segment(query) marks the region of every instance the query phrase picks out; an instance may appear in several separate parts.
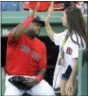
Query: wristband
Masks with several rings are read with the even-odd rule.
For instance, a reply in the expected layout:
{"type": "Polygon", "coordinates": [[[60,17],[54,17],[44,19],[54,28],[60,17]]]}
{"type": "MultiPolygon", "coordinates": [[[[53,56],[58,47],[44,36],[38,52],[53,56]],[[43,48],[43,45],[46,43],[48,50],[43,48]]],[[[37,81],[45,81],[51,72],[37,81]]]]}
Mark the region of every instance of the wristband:
{"type": "Polygon", "coordinates": [[[37,75],[36,78],[37,82],[39,82],[43,79],[43,75],[41,74],[37,75]]]}
{"type": "Polygon", "coordinates": [[[29,17],[25,19],[22,23],[22,25],[23,25],[27,28],[34,18],[32,17],[34,16],[29,16],[29,17]]]}

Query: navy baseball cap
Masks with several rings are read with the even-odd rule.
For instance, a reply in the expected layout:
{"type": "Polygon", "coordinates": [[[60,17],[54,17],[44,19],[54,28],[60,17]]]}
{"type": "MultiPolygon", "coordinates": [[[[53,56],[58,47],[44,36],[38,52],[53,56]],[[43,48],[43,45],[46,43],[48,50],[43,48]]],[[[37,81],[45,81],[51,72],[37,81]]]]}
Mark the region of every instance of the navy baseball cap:
{"type": "Polygon", "coordinates": [[[43,26],[45,26],[45,23],[38,15],[35,19],[34,18],[32,22],[37,22],[41,24],[43,26]]]}

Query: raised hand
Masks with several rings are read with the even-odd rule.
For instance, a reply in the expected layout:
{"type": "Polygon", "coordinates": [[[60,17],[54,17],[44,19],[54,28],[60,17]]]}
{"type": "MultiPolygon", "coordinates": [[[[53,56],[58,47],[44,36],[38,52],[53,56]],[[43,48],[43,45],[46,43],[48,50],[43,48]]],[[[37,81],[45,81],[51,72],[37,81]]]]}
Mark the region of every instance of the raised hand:
{"type": "Polygon", "coordinates": [[[40,2],[37,2],[32,14],[32,15],[35,19],[37,16],[37,11],[40,5],[40,2]]]}
{"type": "Polygon", "coordinates": [[[48,10],[48,14],[45,20],[45,21],[49,21],[49,19],[53,11],[54,7],[54,2],[51,2],[50,6],[48,10]]]}

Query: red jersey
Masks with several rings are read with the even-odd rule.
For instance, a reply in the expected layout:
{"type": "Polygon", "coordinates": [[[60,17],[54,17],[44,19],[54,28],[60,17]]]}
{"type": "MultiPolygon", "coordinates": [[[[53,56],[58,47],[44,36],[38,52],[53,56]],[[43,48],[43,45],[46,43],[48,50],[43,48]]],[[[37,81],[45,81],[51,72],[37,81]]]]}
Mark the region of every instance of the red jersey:
{"type": "Polygon", "coordinates": [[[8,36],[7,47],[6,62],[6,64],[5,69],[7,74],[14,75],[25,75],[32,76],[37,74],[40,70],[45,68],[45,70],[47,66],[46,53],[46,48],[44,43],[37,38],[36,37],[32,40],[26,35],[25,34],[21,34],[21,35],[18,40],[12,40],[12,37],[10,33],[8,36]]]}

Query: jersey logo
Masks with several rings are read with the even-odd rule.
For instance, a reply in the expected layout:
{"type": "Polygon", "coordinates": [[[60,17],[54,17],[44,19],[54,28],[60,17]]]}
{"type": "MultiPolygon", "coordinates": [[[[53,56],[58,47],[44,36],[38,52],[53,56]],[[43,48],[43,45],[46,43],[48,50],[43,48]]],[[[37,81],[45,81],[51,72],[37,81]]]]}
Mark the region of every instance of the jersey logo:
{"type": "Polygon", "coordinates": [[[26,47],[28,46],[22,45],[21,46],[21,51],[25,52],[27,54],[31,53],[30,52],[30,48],[26,47]]]}
{"type": "Polygon", "coordinates": [[[73,50],[69,47],[68,47],[66,51],[67,54],[71,55],[73,50]]]}
{"type": "Polygon", "coordinates": [[[39,61],[41,57],[39,54],[34,51],[33,50],[31,55],[33,59],[39,61]]]}
{"type": "Polygon", "coordinates": [[[36,52],[32,50],[32,49],[25,45],[21,45],[21,46],[20,50],[26,53],[26,54],[30,54],[33,59],[37,61],[39,61],[41,57],[40,54],[39,54],[36,52]]]}

